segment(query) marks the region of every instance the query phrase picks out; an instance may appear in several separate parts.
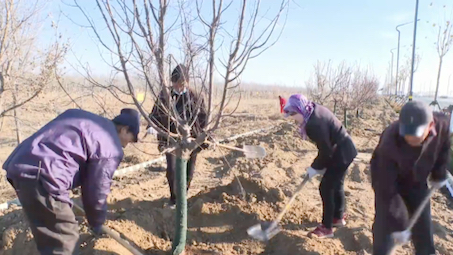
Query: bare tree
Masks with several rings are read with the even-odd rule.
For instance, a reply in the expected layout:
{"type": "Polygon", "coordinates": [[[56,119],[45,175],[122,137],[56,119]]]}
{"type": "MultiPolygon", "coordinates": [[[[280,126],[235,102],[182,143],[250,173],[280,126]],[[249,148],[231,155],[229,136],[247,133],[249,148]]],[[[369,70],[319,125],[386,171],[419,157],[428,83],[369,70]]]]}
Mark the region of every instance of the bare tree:
{"type": "Polygon", "coordinates": [[[439,59],[439,64],[437,78],[436,89],[434,97],[434,101],[430,104],[433,105],[437,105],[440,110],[440,106],[437,101],[438,93],[440,82],[442,65],[443,63],[443,59],[445,56],[449,51],[453,43],[453,39],[452,26],[451,20],[447,20],[446,22],[445,20],[445,25],[438,25],[438,33],[437,38],[436,49],[438,53],[439,59]]]}
{"type": "MultiPolygon", "coordinates": [[[[36,1],[4,0],[0,7],[0,90],[0,117],[4,117],[9,111],[14,111],[13,117],[17,115],[16,110],[37,97],[43,91],[44,87],[52,81],[54,72],[62,59],[68,46],[59,42],[61,35],[57,35],[55,42],[48,46],[42,47],[42,42],[38,42],[38,38],[43,22],[43,11],[47,1],[34,0],[36,1]]],[[[19,122],[16,119],[16,131],[18,142],[20,142],[19,122]]],[[[57,23],[53,22],[51,26],[55,30],[57,27],[57,23]]]]}
{"type": "Polygon", "coordinates": [[[200,0],[192,1],[176,1],[172,6],[169,0],[152,1],[96,0],[97,14],[103,21],[103,29],[99,28],[99,23],[94,22],[93,17],[79,5],[79,1],[74,0],[74,6],[82,12],[100,45],[114,57],[114,61],[110,64],[115,71],[114,76],[126,84],[125,88],[117,85],[113,79],[106,84],[95,80],[87,67],[87,77],[91,83],[108,90],[124,103],[134,104],[151,127],[168,140],[167,145],[163,152],[175,154],[177,159],[177,224],[176,235],[173,242],[173,254],[181,254],[185,246],[187,226],[187,207],[185,181],[186,161],[194,149],[205,142],[220,125],[223,118],[231,113],[226,114],[226,106],[237,96],[241,76],[250,60],[258,56],[277,41],[283,26],[280,21],[288,6],[288,0],[279,0],[278,7],[263,11],[259,0],[251,1],[246,0],[226,2],[222,0],[204,2],[200,0]],[[170,89],[168,68],[171,63],[170,59],[188,65],[191,79],[191,87],[200,88],[196,92],[200,99],[192,111],[193,115],[186,119],[179,115],[175,107],[175,101],[170,95],[170,89]],[[168,126],[160,124],[156,119],[152,119],[134,96],[137,86],[132,80],[135,75],[143,79],[155,105],[177,127],[173,131],[168,126]],[[196,138],[190,136],[204,103],[207,105],[207,124],[196,138]],[[220,102],[216,104],[214,94],[216,74],[221,77],[220,102]],[[226,20],[228,11],[232,15],[236,14],[238,19],[226,20]],[[181,47],[173,47],[175,41],[179,43],[181,47]],[[123,99],[118,95],[127,95],[129,99],[123,99]],[[206,103],[201,98],[207,98],[206,103]],[[173,11],[173,15],[168,14],[173,11]]]}
{"type": "Polygon", "coordinates": [[[309,80],[305,83],[307,91],[308,96],[314,101],[320,104],[323,104],[330,99],[333,94],[335,90],[335,87],[332,87],[332,80],[336,77],[330,61],[326,64],[327,63],[322,63],[318,61],[314,67],[314,71],[309,80]]]}
{"type": "MultiPolygon", "coordinates": [[[[339,92],[337,93],[338,99],[343,110],[344,118],[344,123],[347,128],[348,124],[347,119],[347,112],[350,110],[357,110],[362,107],[368,104],[377,98],[377,91],[379,87],[379,83],[377,78],[373,75],[370,74],[368,70],[362,70],[359,66],[353,71],[349,72],[345,72],[342,79],[345,81],[342,85],[339,92]]],[[[350,70],[354,70],[351,67],[350,70]]]]}

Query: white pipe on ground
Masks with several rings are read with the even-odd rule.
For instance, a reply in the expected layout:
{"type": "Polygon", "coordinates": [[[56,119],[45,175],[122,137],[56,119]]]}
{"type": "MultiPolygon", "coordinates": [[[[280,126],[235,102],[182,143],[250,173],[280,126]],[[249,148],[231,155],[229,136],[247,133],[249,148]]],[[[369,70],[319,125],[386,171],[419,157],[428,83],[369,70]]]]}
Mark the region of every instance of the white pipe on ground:
{"type": "MultiPolygon", "coordinates": [[[[159,163],[165,159],[165,156],[164,156],[148,161],[124,168],[116,170],[114,174],[114,177],[125,175],[132,172],[137,171],[141,169],[156,163],[159,163]]],[[[235,140],[239,138],[244,137],[255,134],[261,132],[267,131],[275,127],[277,125],[272,125],[272,126],[251,131],[241,134],[224,139],[219,142],[227,142],[235,140]]],[[[12,205],[14,204],[20,206],[20,202],[17,198],[12,200],[11,200],[4,203],[0,204],[0,211],[3,211],[7,209],[12,205]]]]}

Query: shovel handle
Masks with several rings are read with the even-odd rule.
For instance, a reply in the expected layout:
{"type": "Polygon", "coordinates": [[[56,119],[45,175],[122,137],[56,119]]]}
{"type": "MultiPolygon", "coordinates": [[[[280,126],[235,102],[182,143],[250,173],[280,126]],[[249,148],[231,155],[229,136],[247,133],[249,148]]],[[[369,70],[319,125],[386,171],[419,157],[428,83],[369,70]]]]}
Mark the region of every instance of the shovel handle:
{"type": "Polygon", "coordinates": [[[205,143],[211,144],[215,144],[217,146],[228,149],[242,152],[245,152],[245,150],[237,147],[231,146],[226,145],[218,143],[214,143],[210,141],[205,141],[205,143]]]}
{"type": "Polygon", "coordinates": [[[280,222],[286,212],[290,207],[295,200],[295,199],[300,192],[308,181],[310,180],[308,173],[304,178],[301,184],[299,185],[294,193],[287,204],[285,205],[284,209],[280,212],[275,221],[276,222],[280,222]]]}
{"type": "MultiPolygon", "coordinates": [[[[143,255],[143,253],[142,253],[132,246],[125,240],[120,237],[119,234],[113,231],[109,228],[105,226],[102,226],[102,231],[109,236],[115,240],[119,243],[130,252],[134,255],[143,255]]],[[[81,212],[85,215],[85,213],[84,209],[79,206],[74,202],[73,203],[74,208],[75,208],[81,212]]]]}
{"type": "Polygon", "coordinates": [[[425,197],[422,202],[419,206],[415,212],[412,216],[409,223],[407,230],[411,230],[419,218],[422,212],[423,211],[430,200],[436,189],[432,188],[430,189],[429,189],[428,193],[425,197]]]}
{"type": "MultiPolygon", "coordinates": [[[[419,218],[422,212],[423,211],[430,200],[436,189],[432,188],[430,189],[429,189],[428,193],[424,198],[422,202],[417,209],[410,219],[409,225],[408,226],[405,231],[411,231],[411,230],[419,218]]],[[[395,254],[398,247],[398,245],[394,244],[391,251],[389,254],[393,255],[395,254]]]]}

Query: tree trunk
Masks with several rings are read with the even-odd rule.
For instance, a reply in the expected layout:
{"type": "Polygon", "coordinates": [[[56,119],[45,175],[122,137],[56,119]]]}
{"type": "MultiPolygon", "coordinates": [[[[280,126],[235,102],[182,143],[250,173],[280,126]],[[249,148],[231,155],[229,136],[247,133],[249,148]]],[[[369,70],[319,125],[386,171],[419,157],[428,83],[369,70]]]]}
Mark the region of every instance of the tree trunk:
{"type": "Polygon", "coordinates": [[[334,116],[336,113],[337,106],[337,102],[335,99],[334,101],[334,105],[333,110],[334,116]]]}
{"type": "Polygon", "coordinates": [[[440,57],[439,60],[439,65],[437,79],[436,91],[435,92],[434,100],[433,104],[434,102],[437,106],[438,105],[437,102],[438,93],[440,81],[441,73],[442,64],[443,60],[443,57],[440,57]]]}
{"type": "Polygon", "coordinates": [[[344,108],[344,127],[347,128],[348,127],[347,114],[347,110],[348,109],[344,108]]]}
{"type": "Polygon", "coordinates": [[[187,165],[187,160],[183,158],[180,154],[176,159],[176,192],[177,196],[176,213],[176,228],[175,237],[173,243],[173,248],[172,255],[178,255],[183,254],[185,249],[187,230],[187,189],[186,191],[187,183],[187,171],[186,173],[187,165]]]}
{"type": "MultiPolygon", "coordinates": [[[[13,115],[15,123],[16,131],[16,136],[17,144],[18,146],[21,142],[21,136],[20,125],[17,114],[17,108],[14,108],[13,111],[13,115]]],[[[13,93],[13,102],[15,106],[17,103],[17,94],[18,90],[17,85],[16,83],[13,93]]]]}

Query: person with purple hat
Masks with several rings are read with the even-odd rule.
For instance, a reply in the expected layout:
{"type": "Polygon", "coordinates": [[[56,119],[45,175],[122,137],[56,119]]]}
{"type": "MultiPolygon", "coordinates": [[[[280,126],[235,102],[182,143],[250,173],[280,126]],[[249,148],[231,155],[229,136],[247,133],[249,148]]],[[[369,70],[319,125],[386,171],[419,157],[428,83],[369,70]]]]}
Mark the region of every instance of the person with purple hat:
{"type": "Polygon", "coordinates": [[[318,155],[307,169],[307,173],[310,179],[317,175],[323,175],[319,189],[323,204],[323,216],[322,223],[314,230],[309,233],[309,237],[322,238],[330,238],[334,236],[333,227],[340,227],[346,225],[344,212],[345,208],[344,179],[349,166],[357,155],[357,150],[351,138],[342,124],[330,110],[323,106],[310,101],[304,96],[300,94],[295,94],[289,98],[284,108],[285,117],[294,119],[299,126],[300,134],[304,140],[308,138],[314,142],[318,149],[318,155]]]}
{"type": "MultiPolygon", "coordinates": [[[[373,255],[389,254],[395,244],[391,233],[405,230],[411,217],[420,205],[428,193],[428,188],[441,189],[447,182],[447,170],[450,159],[449,119],[444,113],[433,113],[429,106],[421,101],[410,101],[403,106],[399,115],[399,119],[388,126],[381,135],[380,140],[373,153],[370,166],[372,184],[375,194],[375,217],[373,227],[373,255]]],[[[412,239],[416,255],[435,254],[430,204],[428,203],[412,229],[412,239]]]]}
{"type": "Polygon", "coordinates": [[[132,142],[137,142],[140,128],[140,115],[136,110],[125,108],[112,121],[101,116],[79,109],[69,109],[62,113],[16,147],[2,166],[7,172],[7,177],[16,192],[30,225],[38,251],[43,255],[60,254],[76,254],[78,248],[79,230],[78,223],[72,210],[72,203],[69,194],[72,189],[81,187],[83,204],[88,222],[94,234],[101,234],[101,228],[106,218],[107,200],[114,173],[124,156],[123,148],[132,142]]]}

